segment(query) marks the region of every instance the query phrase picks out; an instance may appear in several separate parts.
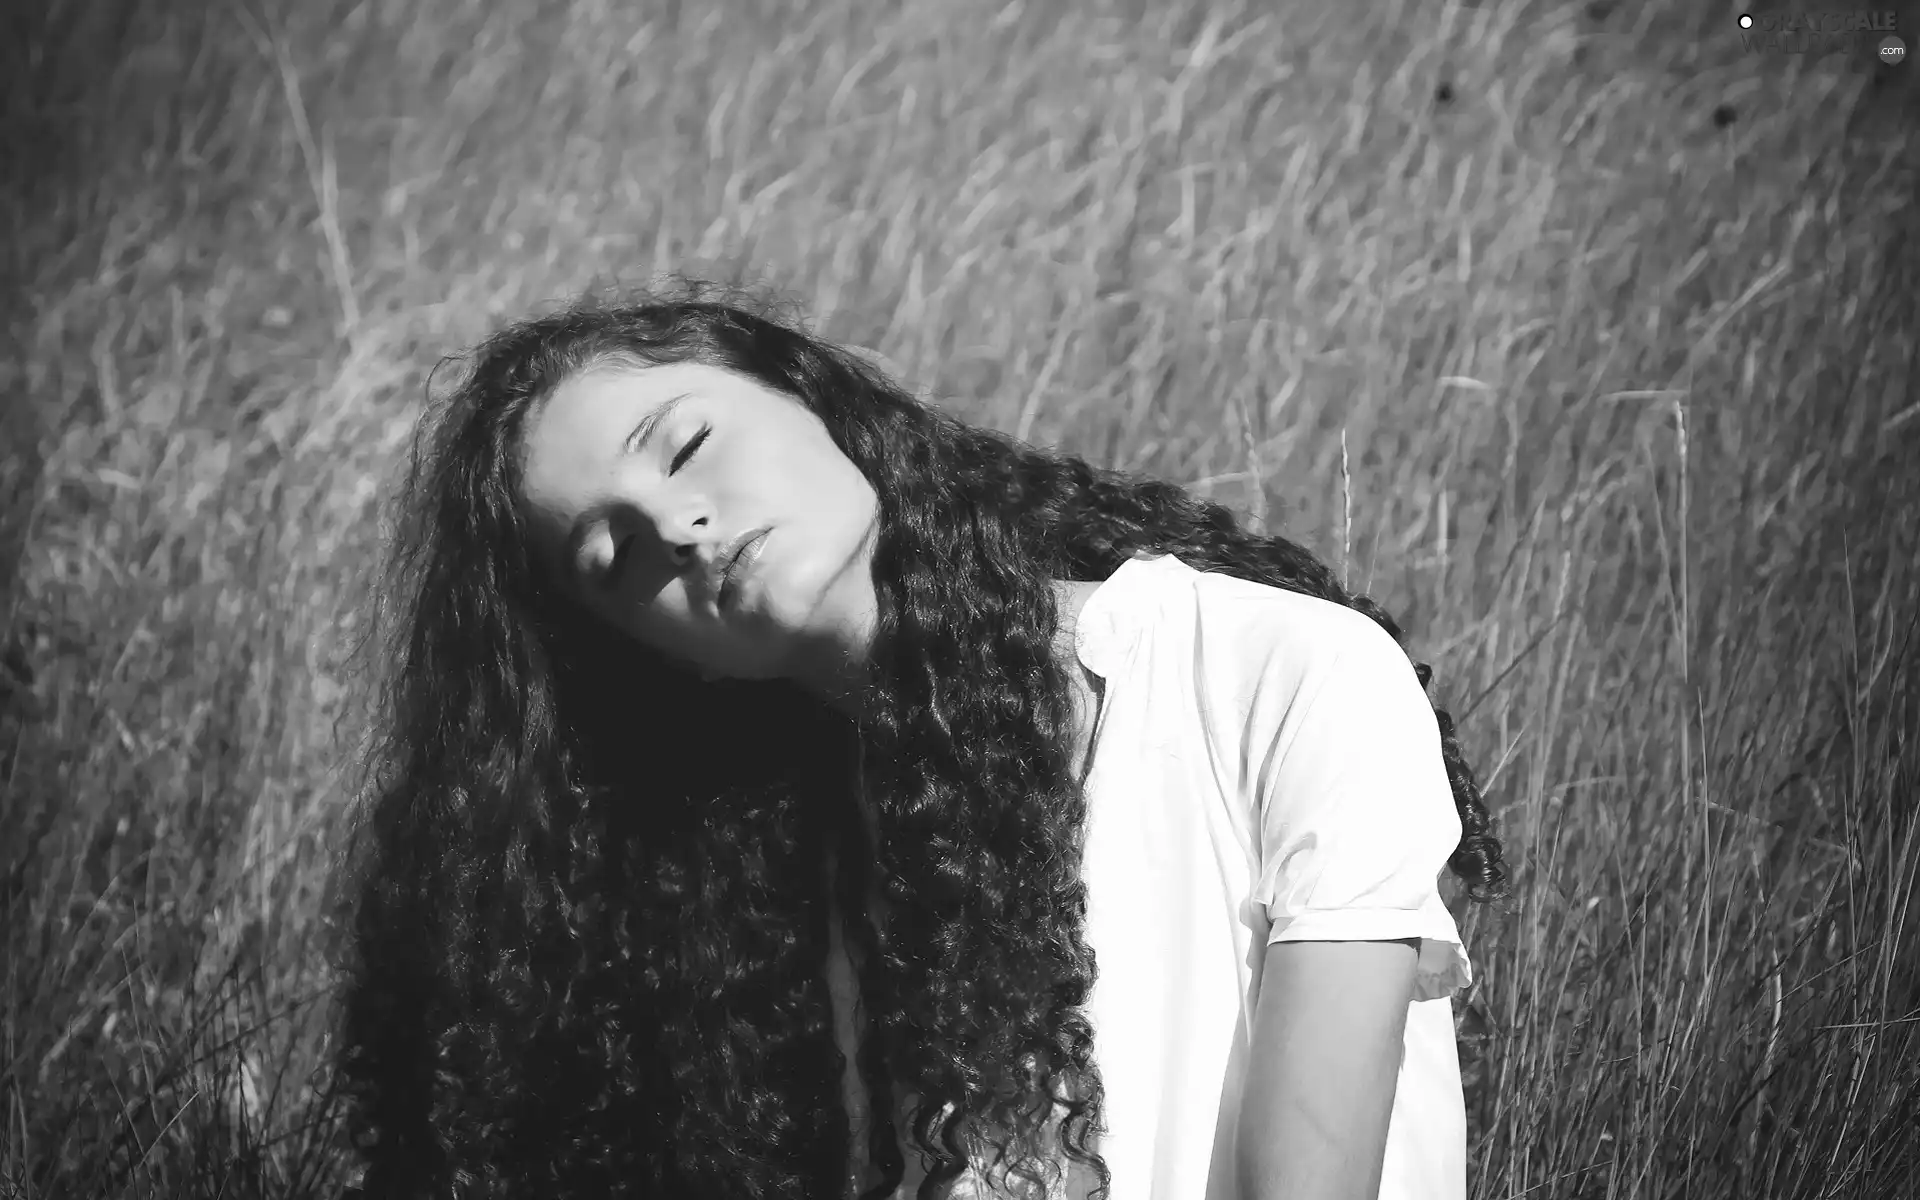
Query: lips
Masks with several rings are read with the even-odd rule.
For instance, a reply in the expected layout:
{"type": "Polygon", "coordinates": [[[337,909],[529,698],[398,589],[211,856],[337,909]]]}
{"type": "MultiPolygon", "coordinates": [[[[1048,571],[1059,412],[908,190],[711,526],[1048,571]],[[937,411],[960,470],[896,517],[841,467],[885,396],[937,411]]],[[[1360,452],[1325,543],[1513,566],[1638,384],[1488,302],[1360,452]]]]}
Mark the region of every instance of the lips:
{"type": "Polygon", "coordinates": [[[742,567],[750,569],[752,560],[765,536],[770,532],[769,527],[758,527],[742,533],[725,546],[716,558],[715,589],[719,605],[724,608],[737,593],[742,567]]]}

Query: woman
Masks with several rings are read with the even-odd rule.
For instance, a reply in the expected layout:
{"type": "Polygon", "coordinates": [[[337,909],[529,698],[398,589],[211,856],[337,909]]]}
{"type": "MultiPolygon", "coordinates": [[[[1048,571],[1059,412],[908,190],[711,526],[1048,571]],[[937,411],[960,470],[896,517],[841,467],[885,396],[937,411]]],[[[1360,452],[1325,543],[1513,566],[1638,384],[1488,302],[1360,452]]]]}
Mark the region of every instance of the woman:
{"type": "Polygon", "coordinates": [[[1505,871],[1474,781],[1388,617],[1292,542],[1245,532],[1223,508],[959,423],[913,400],[864,359],[810,337],[751,300],[697,287],[610,307],[584,305],[495,334],[417,445],[389,594],[399,605],[374,799],[364,823],[340,1059],[371,1196],[785,1196],[1458,1197],[1464,1194],[1464,1123],[1448,993],[1468,980],[1467,958],[1435,883],[1447,863],[1479,898],[1499,892],[1505,871]]]}

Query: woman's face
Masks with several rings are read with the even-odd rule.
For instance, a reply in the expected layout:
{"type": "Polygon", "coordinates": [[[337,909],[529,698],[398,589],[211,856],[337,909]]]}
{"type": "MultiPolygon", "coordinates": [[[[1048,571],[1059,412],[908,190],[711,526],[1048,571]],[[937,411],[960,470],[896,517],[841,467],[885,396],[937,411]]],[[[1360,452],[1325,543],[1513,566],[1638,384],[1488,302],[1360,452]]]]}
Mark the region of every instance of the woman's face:
{"type": "Polygon", "coordinates": [[[657,366],[600,365],[569,378],[534,412],[525,434],[523,492],[539,566],[608,626],[714,677],[816,681],[863,657],[876,612],[870,565],[880,509],[872,486],[803,403],[743,375],[701,363],[657,366]]]}

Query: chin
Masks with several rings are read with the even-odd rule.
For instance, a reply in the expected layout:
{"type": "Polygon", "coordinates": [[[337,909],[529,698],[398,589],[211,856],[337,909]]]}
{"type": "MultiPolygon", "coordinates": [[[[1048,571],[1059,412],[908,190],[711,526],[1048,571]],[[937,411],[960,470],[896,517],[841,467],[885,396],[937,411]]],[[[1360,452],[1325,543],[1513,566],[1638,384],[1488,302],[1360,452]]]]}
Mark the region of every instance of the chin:
{"type": "Polygon", "coordinates": [[[721,678],[742,682],[765,682],[780,678],[780,672],[773,665],[762,663],[737,665],[719,672],[721,678]]]}
{"type": "Polygon", "coordinates": [[[745,682],[762,682],[782,677],[785,655],[773,652],[771,647],[754,646],[750,647],[735,647],[735,654],[726,661],[707,668],[709,674],[717,678],[745,682]]]}

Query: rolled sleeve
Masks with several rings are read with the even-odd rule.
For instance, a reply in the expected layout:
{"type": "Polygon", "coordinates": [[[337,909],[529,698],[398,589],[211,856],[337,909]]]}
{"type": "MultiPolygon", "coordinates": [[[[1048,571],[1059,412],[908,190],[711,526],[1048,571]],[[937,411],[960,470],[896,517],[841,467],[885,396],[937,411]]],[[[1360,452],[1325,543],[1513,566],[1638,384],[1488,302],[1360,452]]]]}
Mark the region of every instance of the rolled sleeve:
{"type": "Polygon", "coordinates": [[[1271,920],[1267,942],[1421,939],[1415,999],[1434,999],[1471,982],[1471,967],[1456,924],[1438,893],[1438,879],[1462,832],[1442,757],[1437,721],[1409,659],[1384,629],[1359,613],[1341,623],[1339,645],[1328,650],[1282,718],[1258,783],[1260,871],[1253,898],[1271,920]]]}

